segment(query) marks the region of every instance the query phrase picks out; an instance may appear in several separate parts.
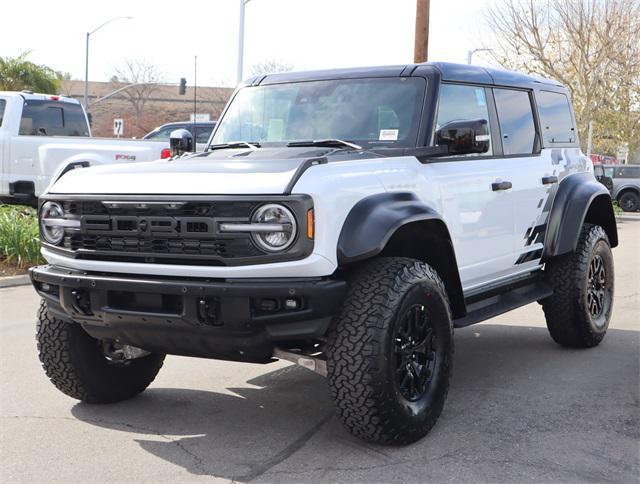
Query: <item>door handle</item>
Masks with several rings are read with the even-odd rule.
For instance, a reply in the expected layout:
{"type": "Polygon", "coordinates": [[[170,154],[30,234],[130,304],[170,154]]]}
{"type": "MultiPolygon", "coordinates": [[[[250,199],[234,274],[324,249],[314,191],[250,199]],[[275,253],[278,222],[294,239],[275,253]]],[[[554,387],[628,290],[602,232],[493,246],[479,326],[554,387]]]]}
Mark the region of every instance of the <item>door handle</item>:
{"type": "Polygon", "coordinates": [[[545,176],[541,178],[542,182],[543,185],[558,183],[558,177],[556,176],[545,176]]]}
{"type": "Polygon", "coordinates": [[[494,191],[507,190],[512,188],[512,183],[508,181],[501,181],[503,182],[498,182],[492,183],[492,190],[494,191]]]}

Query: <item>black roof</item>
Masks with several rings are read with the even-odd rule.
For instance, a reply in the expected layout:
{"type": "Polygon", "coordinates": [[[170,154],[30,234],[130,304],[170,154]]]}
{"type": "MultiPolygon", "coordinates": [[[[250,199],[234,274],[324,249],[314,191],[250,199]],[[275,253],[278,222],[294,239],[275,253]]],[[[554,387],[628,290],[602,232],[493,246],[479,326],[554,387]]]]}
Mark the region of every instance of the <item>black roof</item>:
{"type": "Polygon", "coordinates": [[[299,72],[289,72],[257,76],[246,81],[244,85],[263,85],[302,81],[372,77],[385,77],[416,76],[425,77],[430,74],[439,73],[443,81],[465,82],[489,85],[521,87],[535,85],[542,87],[541,85],[563,87],[559,82],[552,80],[516,72],[474,65],[439,62],[429,62],[429,63],[374,67],[365,67],[299,72]]]}

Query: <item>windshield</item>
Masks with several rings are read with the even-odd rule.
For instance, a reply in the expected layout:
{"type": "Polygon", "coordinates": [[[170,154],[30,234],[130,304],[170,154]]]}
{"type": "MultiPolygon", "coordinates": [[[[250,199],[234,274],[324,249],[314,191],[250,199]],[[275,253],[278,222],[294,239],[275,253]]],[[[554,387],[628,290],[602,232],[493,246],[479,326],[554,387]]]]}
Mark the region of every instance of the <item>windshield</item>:
{"type": "Polygon", "coordinates": [[[240,140],[263,145],[267,143],[281,144],[292,141],[338,139],[355,143],[364,147],[383,146],[400,147],[415,146],[419,119],[426,83],[423,78],[377,78],[373,79],[347,79],[303,82],[242,88],[234,97],[210,144],[222,144],[240,140]]]}

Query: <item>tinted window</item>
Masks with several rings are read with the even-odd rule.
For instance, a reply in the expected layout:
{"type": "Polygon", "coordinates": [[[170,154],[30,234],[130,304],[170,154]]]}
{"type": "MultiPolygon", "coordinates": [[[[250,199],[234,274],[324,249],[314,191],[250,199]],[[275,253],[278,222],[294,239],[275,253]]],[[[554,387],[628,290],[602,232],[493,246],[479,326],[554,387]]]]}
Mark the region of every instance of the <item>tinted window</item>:
{"type": "Polygon", "coordinates": [[[495,89],[494,94],[501,133],[504,153],[505,155],[524,154],[530,154],[534,152],[535,136],[535,124],[528,92],[503,89],[495,89]]]}
{"type": "MultiPolygon", "coordinates": [[[[440,88],[438,112],[436,130],[440,130],[444,126],[452,121],[471,120],[476,120],[480,119],[487,120],[489,119],[485,88],[480,87],[446,84],[442,84],[440,88]]],[[[481,155],[490,155],[494,152],[491,145],[489,151],[481,155]]]]}
{"type": "Polygon", "coordinates": [[[213,129],[213,126],[207,126],[205,127],[196,127],[196,133],[195,140],[196,138],[196,143],[207,143],[213,129]]]}
{"type": "Polygon", "coordinates": [[[80,105],[72,104],[64,104],[64,131],[63,135],[68,136],[89,136],[86,119],[85,118],[84,113],[80,105]]]}
{"type": "Polygon", "coordinates": [[[335,138],[367,146],[415,146],[419,116],[426,85],[423,78],[364,78],[315,81],[245,87],[236,94],[219,126],[212,142],[217,144],[241,140],[261,143],[315,140],[335,138]]]}
{"type": "Polygon", "coordinates": [[[4,99],[0,99],[0,126],[2,126],[3,119],[6,102],[4,99]]]}
{"type": "Polygon", "coordinates": [[[546,91],[541,91],[536,94],[536,98],[540,117],[543,140],[547,143],[576,143],[576,137],[568,98],[565,94],[546,91]]]}
{"type": "Polygon", "coordinates": [[[19,132],[20,135],[68,136],[89,136],[89,132],[81,107],[75,104],[54,102],[50,101],[28,100],[24,104],[19,132]]]}
{"type": "Polygon", "coordinates": [[[640,167],[623,166],[615,168],[615,178],[640,178],[640,167]]]}

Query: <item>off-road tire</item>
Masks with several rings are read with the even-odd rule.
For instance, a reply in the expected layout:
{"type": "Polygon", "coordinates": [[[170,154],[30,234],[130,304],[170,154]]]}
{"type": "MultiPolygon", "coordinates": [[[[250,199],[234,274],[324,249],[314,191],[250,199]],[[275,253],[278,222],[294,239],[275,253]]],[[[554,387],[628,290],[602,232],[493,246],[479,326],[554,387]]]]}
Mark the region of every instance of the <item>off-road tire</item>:
{"type": "Polygon", "coordinates": [[[626,212],[636,212],[640,207],[640,198],[637,194],[632,191],[628,191],[623,193],[618,202],[621,209],[626,212]]]}
{"type": "Polygon", "coordinates": [[[112,403],[128,399],[145,390],[154,379],[163,364],[164,355],[152,354],[141,358],[119,362],[109,361],[104,355],[100,342],[92,337],[77,323],[66,322],[53,316],[48,312],[46,304],[43,300],[39,308],[36,336],[39,358],[48,377],[59,390],[71,397],[89,403],[112,403]]]}
{"type": "Polygon", "coordinates": [[[614,288],[614,270],[613,259],[608,238],[602,226],[583,224],[575,252],[553,259],[545,264],[545,278],[554,290],[553,295],[543,300],[542,304],[549,332],[554,341],[563,346],[578,348],[586,348],[598,345],[604,339],[612,312],[614,288]],[[598,316],[594,316],[590,311],[588,294],[591,286],[589,282],[589,268],[596,256],[604,263],[605,277],[605,286],[602,310],[598,316]]]}
{"type": "Polygon", "coordinates": [[[335,320],[328,335],[327,354],[328,381],[339,418],[351,433],[365,440],[383,444],[402,445],[414,442],[426,435],[436,422],[443,408],[449,387],[453,361],[453,330],[449,303],[443,282],[435,271],[428,265],[413,259],[403,258],[378,258],[365,263],[350,276],[347,294],[340,313],[335,320]],[[404,312],[415,307],[424,312],[426,321],[433,329],[433,368],[431,381],[422,386],[425,392],[417,401],[409,401],[404,397],[396,379],[397,351],[398,331],[404,312]]]}

